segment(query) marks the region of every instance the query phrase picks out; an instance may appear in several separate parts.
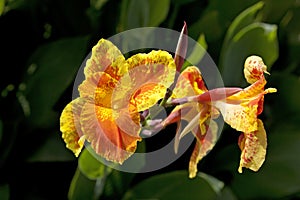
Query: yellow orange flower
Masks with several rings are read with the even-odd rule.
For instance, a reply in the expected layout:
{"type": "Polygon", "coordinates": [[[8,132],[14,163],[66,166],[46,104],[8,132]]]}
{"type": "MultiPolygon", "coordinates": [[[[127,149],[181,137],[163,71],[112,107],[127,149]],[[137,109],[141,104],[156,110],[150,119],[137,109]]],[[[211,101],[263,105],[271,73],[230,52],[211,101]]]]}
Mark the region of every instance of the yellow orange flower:
{"type": "MultiPolygon", "coordinates": [[[[211,118],[218,117],[218,112],[212,111],[210,104],[204,104],[196,102],[190,102],[180,105],[176,106],[169,116],[163,121],[163,125],[165,126],[171,123],[176,122],[178,123],[178,128],[175,140],[175,151],[177,152],[179,141],[182,137],[191,131],[195,136],[197,141],[190,159],[189,166],[189,177],[192,178],[196,176],[197,170],[197,165],[200,160],[212,149],[215,144],[217,140],[217,133],[218,127],[216,123],[211,118]],[[182,132],[180,129],[180,119],[190,122],[184,129],[182,132]]],[[[203,80],[200,72],[197,67],[192,66],[187,68],[179,75],[177,83],[173,91],[173,98],[182,98],[190,96],[200,95],[208,91],[203,80]]]]}
{"type": "Polygon", "coordinates": [[[217,101],[215,104],[222,114],[226,123],[236,130],[243,132],[239,140],[239,145],[242,151],[239,168],[238,170],[241,174],[243,166],[256,172],[261,166],[265,159],[267,143],[266,135],[262,121],[257,118],[257,116],[262,113],[263,109],[264,94],[276,92],[275,88],[264,89],[266,82],[265,78],[263,74],[266,70],[266,66],[260,57],[256,56],[252,56],[246,59],[244,67],[244,72],[247,82],[251,84],[250,86],[239,92],[228,97],[223,101],[217,101]]]}
{"type": "Polygon", "coordinates": [[[175,143],[175,152],[178,147],[179,140],[188,133],[192,132],[197,140],[194,150],[190,159],[189,168],[189,174],[190,178],[195,177],[197,172],[197,164],[214,146],[218,137],[218,128],[217,123],[212,119],[217,118],[220,112],[223,115],[224,121],[237,130],[243,132],[240,137],[239,141],[239,145],[242,151],[239,172],[242,172],[243,167],[256,171],[260,168],[264,161],[266,153],[266,148],[267,144],[266,135],[262,121],[256,117],[263,111],[263,105],[264,95],[268,93],[276,92],[275,88],[264,89],[266,82],[263,72],[267,73],[266,68],[261,58],[257,56],[253,56],[246,59],[244,71],[246,80],[252,85],[244,89],[236,88],[219,88],[208,91],[206,88],[200,72],[196,67],[189,67],[185,69],[179,77],[177,84],[173,92],[171,103],[179,104],[163,122],[164,126],[171,123],[178,122],[178,128],[175,143]],[[189,123],[180,133],[180,119],[188,121],[189,123]]]}
{"type": "Polygon", "coordinates": [[[174,61],[171,55],[164,51],[153,51],[147,54],[137,54],[126,60],[120,51],[109,41],[101,39],[94,48],[93,46],[91,58],[87,61],[84,73],[86,78],[78,88],[80,96],[67,105],[63,111],[60,120],[61,131],[68,148],[72,150],[76,156],[81,152],[84,140],[90,142],[92,147],[96,153],[110,161],[116,162],[122,164],[127,158],[133,154],[137,146],[137,141],[142,140],[139,135],[140,129],[140,112],[154,105],[159,99],[163,98],[167,88],[172,84],[174,79],[176,68],[174,61]]]}

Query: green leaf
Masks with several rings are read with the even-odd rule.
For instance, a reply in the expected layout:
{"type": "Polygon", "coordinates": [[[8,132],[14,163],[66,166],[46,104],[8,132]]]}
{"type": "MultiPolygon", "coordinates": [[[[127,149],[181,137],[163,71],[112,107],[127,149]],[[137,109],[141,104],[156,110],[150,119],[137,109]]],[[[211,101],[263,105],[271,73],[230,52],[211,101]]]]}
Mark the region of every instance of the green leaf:
{"type": "Polygon", "coordinates": [[[95,199],[94,196],[94,190],[96,185],[96,181],[95,180],[91,180],[89,179],[81,173],[79,169],[77,168],[71,183],[68,194],[68,199],[72,200],[91,199],[95,199]]]}
{"type": "Polygon", "coordinates": [[[5,0],[0,0],[0,16],[3,14],[5,6],[5,0]]]}
{"type": "Polygon", "coordinates": [[[132,181],[135,175],[134,173],[127,173],[115,170],[113,170],[111,174],[108,176],[106,180],[104,189],[103,194],[101,197],[103,197],[103,199],[121,199],[121,198],[129,188],[132,181]]]}
{"type": "Polygon", "coordinates": [[[100,178],[104,178],[111,172],[111,168],[106,167],[103,163],[99,162],[87,149],[84,149],[79,158],[78,162],[78,166],[81,172],[88,178],[92,180],[95,180],[100,178]]]}
{"type": "Polygon", "coordinates": [[[224,187],[224,183],[214,177],[209,175],[202,172],[200,172],[196,175],[199,177],[205,180],[209,183],[212,188],[217,194],[221,192],[224,187]]]}
{"type": "Polygon", "coordinates": [[[247,57],[251,55],[257,55],[262,57],[266,65],[270,68],[273,63],[275,62],[278,57],[277,26],[263,23],[253,23],[241,30],[235,35],[229,43],[226,49],[223,53],[221,62],[223,78],[225,85],[230,86],[236,85],[240,85],[244,82],[243,72],[244,62],[247,57]]]}
{"type": "MultiPolygon", "coordinates": [[[[220,43],[223,38],[226,31],[227,31],[228,27],[235,17],[245,9],[257,2],[256,0],[242,0],[244,1],[236,0],[221,1],[219,0],[210,0],[208,5],[205,9],[198,21],[191,25],[189,29],[189,35],[194,38],[198,37],[200,33],[204,33],[208,42],[209,43],[213,43],[217,45],[220,43]]],[[[199,8],[195,11],[199,10],[199,8]]]]}
{"type": "Polygon", "coordinates": [[[3,124],[1,119],[0,121],[0,144],[1,144],[3,133],[3,124]]]}
{"type": "Polygon", "coordinates": [[[204,178],[198,176],[197,178],[193,179],[189,179],[186,171],[177,171],[168,173],[154,176],[143,181],[130,190],[126,192],[125,196],[123,198],[124,200],[131,199],[165,199],[163,200],[172,199],[187,199],[185,200],[194,199],[205,199],[207,200],[212,199],[216,199],[217,195],[218,195],[208,181],[204,178]]]}
{"type": "Polygon", "coordinates": [[[190,3],[195,1],[197,0],[172,0],[172,4],[176,5],[176,4],[180,6],[190,3]]]}
{"type": "Polygon", "coordinates": [[[286,1],[278,0],[264,0],[265,4],[262,15],[263,15],[263,19],[264,21],[268,21],[270,23],[281,23],[282,18],[288,13],[291,8],[295,7],[295,0],[284,0],[286,1]]]}
{"type": "Polygon", "coordinates": [[[234,193],[232,191],[229,187],[225,187],[221,192],[222,192],[221,195],[220,194],[217,198],[217,200],[238,200],[234,193]]]}
{"type": "Polygon", "coordinates": [[[284,120],[293,121],[296,123],[295,120],[299,119],[300,106],[299,102],[300,96],[299,90],[300,86],[300,82],[299,77],[292,74],[285,73],[279,72],[273,72],[270,77],[268,84],[269,86],[277,88],[278,92],[273,95],[268,96],[267,99],[268,97],[272,103],[273,101],[272,106],[270,112],[272,113],[271,116],[278,121],[284,120]],[[283,108],[280,112],[276,111],[279,107],[283,106],[284,104],[284,110],[283,108]],[[288,118],[285,116],[294,116],[291,118],[286,119],[288,118]]]}
{"type": "Polygon", "coordinates": [[[296,124],[288,124],[280,123],[275,127],[272,128],[273,131],[268,133],[268,151],[265,162],[261,169],[256,173],[247,170],[242,174],[236,174],[231,183],[231,188],[240,199],[279,199],[296,193],[300,191],[300,170],[299,172],[300,161],[299,157],[300,151],[299,147],[300,143],[299,122],[296,124]]]}
{"type": "Polygon", "coordinates": [[[8,200],[9,198],[9,185],[7,184],[3,185],[1,185],[0,188],[0,199],[3,200],[8,200]]]}
{"type": "Polygon", "coordinates": [[[168,14],[170,5],[170,0],[148,0],[149,4],[150,11],[149,16],[149,21],[147,25],[148,26],[153,26],[151,27],[159,26],[166,18],[168,14]]]}
{"type": "Polygon", "coordinates": [[[154,27],[160,25],[165,19],[166,18],[169,11],[170,4],[170,0],[142,0],[144,1],[136,0],[126,0],[122,2],[120,20],[119,26],[120,26],[121,31],[129,29],[141,27],[152,26],[154,27]]]}
{"type": "Polygon", "coordinates": [[[90,0],[90,3],[91,7],[95,8],[93,9],[99,10],[106,4],[108,0],[90,0]]]}
{"type": "Polygon", "coordinates": [[[44,142],[45,143],[40,144],[39,148],[33,152],[33,154],[26,160],[29,162],[54,162],[67,161],[71,161],[75,159],[75,157],[70,150],[67,149],[63,140],[61,137],[61,133],[59,132],[51,132],[49,136],[44,142]]]}
{"type": "Polygon", "coordinates": [[[30,115],[28,118],[30,124],[34,127],[47,127],[55,122],[58,117],[58,113],[54,112],[53,108],[55,104],[66,89],[73,81],[77,71],[79,68],[85,56],[88,39],[87,37],[78,37],[72,38],[64,39],[44,45],[37,49],[30,59],[29,61],[30,65],[28,72],[23,84],[25,88],[24,94],[29,103],[30,109],[30,115]]]}
{"type": "Polygon", "coordinates": [[[261,10],[264,4],[263,2],[259,2],[245,10],[240,14],[236,17],[229,27],[224,40],[223,48],[227,49],[226,48],[227,46],[229,41],[242,29],[254,22],[256,18],[257,14],[258,11],[261,10]]]}
{"type": "Polygon", "coordinates": [[[149,11],[150,13],[149,3],[147,0],[142,1],[138,0],[130,0],[129,3],[127,12],[127,25],[126,29],[130,29],[135,28],[147,26],[147,25],[149,22],[149,11]]]}

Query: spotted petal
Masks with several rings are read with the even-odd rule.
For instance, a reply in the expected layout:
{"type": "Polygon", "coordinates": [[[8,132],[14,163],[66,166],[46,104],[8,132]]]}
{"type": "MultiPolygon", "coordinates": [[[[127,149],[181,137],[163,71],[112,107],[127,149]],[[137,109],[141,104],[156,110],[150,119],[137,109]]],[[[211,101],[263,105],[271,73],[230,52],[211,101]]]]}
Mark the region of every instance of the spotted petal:
{"type": "Polygon", "coordinates": [[[228,97],[225,101],[218,101],[214,103],[214,106],[218,108],[222,114],[225,121],[228,124],[233,128],[239,131],[249,133],[257,130],[257,115],[262,111],[261,100],[265,94],[264,87],[266,83],[265,79],[262,78],[250,86],[239,92],[233,95],[228,97]]]}
{"type": "Polygon", "coordinates": [[[87,78],[97,72],[105,72],[111,76],[112,77],[118,80],[121,76],[127,72],[127,68],[126,65],[121,64],[124,63],[125,59],[121,52],[120,51],[113,43],[109,41],[104,39],[100,39],[98,43],[93,47],[92,52],[91,58],[87,60],[86,66],[84,69],[84,73],[86,78],[87,78]]]}
{"type": "MultiPolygon", "coordinates": [[[[86,138],[91,144],[96,153],[110,161],[116,162],[121,164],[129,157],[133,154],[136,149],[137,141],[140,141],[139,133],[140,129],[137,125],[131,127],[130,132],[122,130],[116,122],[115,119],[120,116],[115,116],[117,112],[113,112],[113,110],[109,108],[98,106],[92,103],[87,102],[84,106],[80,118],[80,123],[82,127],[83,132],[86,138]]],[[[136,112],[131,114],[133,117],[129,120],[135,120],[134,123],[137,124],[139,123],[139,114],[140,113],[136,112]]]]}
{"type": "Polygon", "coordinates": [[[264,72],[268,74],[269,74],[267,71],[267,67],[264,63],[261,57],[253,55],[247,58],[244,65],[244,75],[247,82],[251,84],[255,82],[260,79],[263,75],[264,72]]]}
{"type": "Polygon", "coordinates": [[[209,153],[216,143],[218,138],[218,127],[216,122],[212,120],[207,120],[206,123],[206,128],[207,130],[205,134],[202,134],[199,128],[196,134],[197,141],[191,156],[189,164],[189,176],[190,178],[194,178],[196,176],[197,172],[197,165],[200,160],[209,153]]]}
{"type": "Polygon", "coordinates": [[[202,78],[201,73],[198,68],[194,66],[189,66],[191,67],[188,67],[179,75],[177,83],[173,91],[173,97],[176,98],[181,98],[189,96],[192,96],[204,93],[206,91],[207,91],[205,84],[202,78]]]}
{"type": "Polygon", "coordinates": [[[117,83],[117,80],[112,77],[108,74],[104,72],[95,72],[94,74],[90,76],[85,80],[82,83],[79,87],[80,96],[86,98],[93,99],[93,102],[97,105],[109,108],[111,108],[112,94],[117,83]]]}
{"type": "Polygon", "coordinates": [[[242,150],[240,162],[239,169],[238,168],[239,173],[242,173],[242,169],[243,167],[248,168],[254,171],[258,171],[265,159],[266,153],[267,142],[266,133],[263,124],[262,120],[258,120],[258,130],[250,133],[244,133],[240,136],[239,141],[239,145],[241,150],[242,150]]]}
{"type": "Polygon", "coordinates": [[[137,54],[129,58],[126,62],[128,66],[128,73],[124,74],[120,81],[116,87],[113,94],[113,104],[115,109],[127,107],[129,102],[135,105],[138,111],[142,111],[147,109],[154,105],[159,100],[163,98],[165,94],[168,87],[173,83],[176,71],[175,63],[172,57],[168,52],[164,51],[152,51],[147,54],[137,54]]]}
{"type": "Polygon", "coordinates": [[[78,156],[81,151],[83,147],[84,142],[84,138],[79,122],[80,115],[82,111],[82,108],[85,102],[83,98],[78,98],[67,104],[67,105],[62,112],[60,119],[60,129],[62,133],[62,137],[64,140],[68,149],[72,150],[76,157],[78,156]]]}

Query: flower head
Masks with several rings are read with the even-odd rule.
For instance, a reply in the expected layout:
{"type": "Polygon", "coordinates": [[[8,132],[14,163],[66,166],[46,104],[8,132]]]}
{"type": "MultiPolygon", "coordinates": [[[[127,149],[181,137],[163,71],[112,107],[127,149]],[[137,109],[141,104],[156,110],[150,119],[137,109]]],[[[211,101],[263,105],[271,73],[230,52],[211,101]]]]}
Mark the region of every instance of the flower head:
{"type": "Polygon", "coordinates": [[[80,96],[67,105],[63,111],[60,120],[61,131],[68,148],[72,150],[76,156],[81,152],[84,140],[90,142],[92,147],[96,153],[110,161],[116,162],[121,164],[136,151],[137,141],[142,140],[139,135],[140,129],[140,116],[139,112],[147,109],[155,104],[159,99],[163,98],[167,88],[172,84],[175,75],[176,67],[173,59],[171,55],[164,51],[153,51],[147,54],[137,54],[126,60],[120,51],[109,41],[101,39],[95,47],[93,47],[91,58],[87,62],[84,71],[85,79],[78,88],[80,96]]]}
{"type": "Polygon", "coordinates": [[[257,56],[251,56],[245,60],[244,70],[245,78],[251,85],[237,93],[228,97],[223,101],[218,101],[215,105],[223,115],[225,122],[238,131],[244,132],[240,135],[239,144],[242,151],[239,168],[238,170],[241,174],[243,166],[256,172],[261,166],[265,159],[267,143],[266,134],[262,121],[257,118],[259,114],[261,114],[263,110],[264,94],[271,93],[278,91],[274,88],[263,89],[267,83],[263,73],[266,72],[267,67],[266,66],[261,58],[257,56]]]}
{"type": "Polygon", "coordinates": [[[243,132],[239,140],[239,145],[242,150],[239,172],[242,172],[242,167],[246,167],[252,170],[257,171],[261,166],[265,158],[266,150],[266,135],[262,121],[256,117],[263,111],[263,105],[264,95],[268,93],[276,92],[275,88],[264,89],[266,82],[263,72],[266,72],[266,67],[259,56],[253,56],[246,59],[244,71],[246,80],[252,85],[244,89],[238,88],[218,88],[210,90],[206,88],[200,72],[196,67],[189,67],[184,70],[179,77],[177,84],[173,92],[173,99],[169,103],[179,104],[164,121],[164,126],[177,121],[178,129],[175,144],[175,152],[178,147],[179,140],[185,135],[192,131],[197,140],[194,150],[190,159],[189,168],[190,178],[196,177],[197,167],[197,163],[212,149],[216,142],[218,137],[218,125],[214,120],[221,113],[225,122],[238,131],[243,132]],[[179,119],[188,120],[188,124],[181,132],[179,119]]]}

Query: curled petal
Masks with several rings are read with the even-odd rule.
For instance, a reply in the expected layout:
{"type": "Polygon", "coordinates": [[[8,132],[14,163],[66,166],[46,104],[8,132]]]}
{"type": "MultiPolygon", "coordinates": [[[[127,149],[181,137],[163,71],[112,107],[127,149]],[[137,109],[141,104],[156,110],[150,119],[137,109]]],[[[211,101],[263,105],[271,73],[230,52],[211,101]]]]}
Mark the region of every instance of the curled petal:
{"type": "Polygon", "coordinates": [[[189,66],[191,67],[188,67],[180,74],[178,78],[177,83],[173,91],[173,97],[176,98],[182,98],[188,96],[192,96],[204,93],[207,89],[201,75],[201,73],[198,68],[194,66],[189,66]]]}
{"type": "Polygon", "coordinates": [[[197,172],[197,165],[200,160],[209,153],[216,143],[218,138],[218,133],[217,135],[218,130],[218,126],[216,122],[212,120],[207,120],[206,123],[206,128],[207,132],[205,134],[201,134],[200,130],[199,128],[196,134],[197,141],[190,159],[189,166],[189,178],[193,178],[196,176],[197,172]]]}
{"type": "Polygon", "coordinates": [[[114,91],[113,96],[113,102],[114,108],[119,108],[126,107],[129,103],[133,104],[137,107],[138,111],[142,111],[147,109],[155,104],[159,100],[163,98],[165,94],[168,87],[173,83],[176,71],[175,63],[172,57],[168,52],[164,51],[152,51],[147,54],[137,54],[129,58],[126,62],[129,66],[129,70],[120,80],[114,91]]]}
{"type": "Polygon", "coordinates": [[[84,138],[82,132],[79,121],[80,115],[82,111],[82,108],[85,103],[84,99],[80,98],[78,98],[67,104],[67,105],[62,112],[60,119],[60,129],[62,133],[62,137],[65,142],[68,149],[72,150],[76,157],[78,156],[81,151],[83,147],[84,142],[84,138]]]}
{"type": "Polygon", "coordinates": [[[258,95],[262,95],[265,94],[264,88],[266,84],[266,81],[264,77],[261,77],[261,78],[251,85],[247,87],[239,92],[232,95],[227,98],[227,100],[232,101],[245,101],[253,99],[253,98],[256,99],[258,95]]]}
{"type": "Polygon", "coordinates": [[[78,90],[79,88],[80,95],[81,97],[93,99],[94,103],[97,105],[109,108],[111,107],[112,95],[114,88],[117,83],[117,80],[113,78],[108,74],[104,72],[96,72],[85,80],[83,81],[81,85],[80,84],[78,90]]]}
{"type": "Polygon", "coordinates": [[[87,60],[86,66],[84,70],[85,77],[87,78],[97,72],[106,72],[112,77],[118,80],[123,74],[127,72],[127,65],[125,65],[121,64],[126,60],[118,48],[111,42],[107,40],[103,39],[100,39],[98,43],[93,47],[92,52],[91,58],[87,60]]]}
{"type": "MultiPolygon", "coordinates": [[[[82,128],[84,134],[86,138],[91,144],[96,153],[110,161],[116,162],[121,164],[129,157],[133,154],[136,149],[137,141],[140,141],[139,133],[140,129],[135,126],[128,132],[121,129],[118,125],[115,120],[117,118],[116,113],[112,109],[98,106],[91,103],[86,103],[83,108],[81,114],[80,121],[82,128]]],[[[139,113],[135,113],[135,117],[130,120],[136,120],[136,124],[139,120],[139,113]]]]}
{"type": "Polygon", "coordinates": [[[254,171],[258,171],[265,159],[266,154],[267,142],[266,134],[262,121],[258,119],[258,130],[254,132],[249,133],[245,133],[240,136],[239,143],[240,149],[242,150],[240,162],[239,169],[238,168],[239,173],[242,173],[242,169],[243,167],[248,168],[254,171]]]}
{"type": "Polygon", "coordinates": [[[244,65],[244,75],[248,83],[252,84],[253,83],[260,79],[264,72],[265,73],[269,74],[267,71],[267,67],[264,63],[261,57],[257,56],[251,56],[247,58],[244,65]]]}

